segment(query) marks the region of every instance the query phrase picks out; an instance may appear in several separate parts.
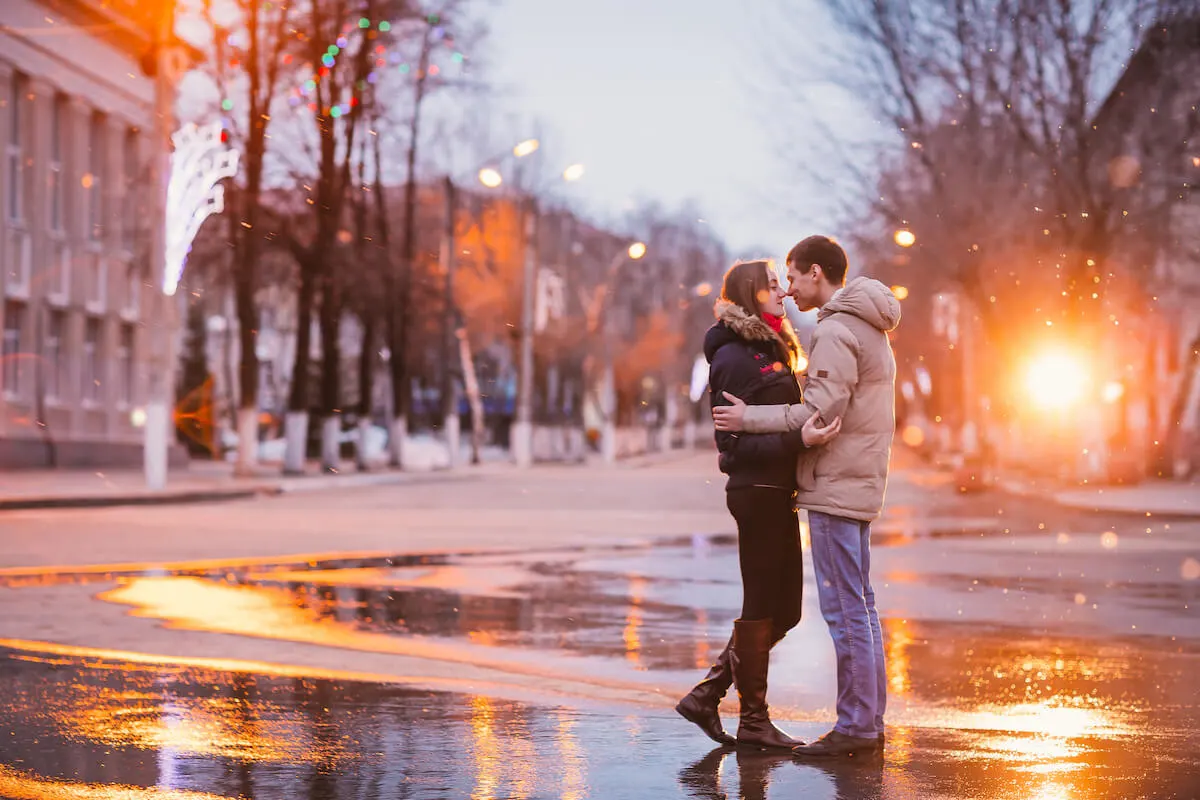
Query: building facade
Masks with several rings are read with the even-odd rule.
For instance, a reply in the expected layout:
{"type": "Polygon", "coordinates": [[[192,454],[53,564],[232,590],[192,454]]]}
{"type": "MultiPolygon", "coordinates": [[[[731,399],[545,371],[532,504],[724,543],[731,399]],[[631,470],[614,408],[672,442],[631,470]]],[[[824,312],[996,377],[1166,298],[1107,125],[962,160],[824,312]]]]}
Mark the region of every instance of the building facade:
{"type": "Polygon", "coordinates": [[[150,211],[153,205],[153,81],[140,67],[151,46],[151,30],[131,3],[54,0],[5,0],[0,9],[0,325],[3,335],[0,381],[0,468],[48,466],[136,466],[142,458],[138,411],[145,400],[147,341],[146,301],[158,281],[150,273],[150,211]]]}

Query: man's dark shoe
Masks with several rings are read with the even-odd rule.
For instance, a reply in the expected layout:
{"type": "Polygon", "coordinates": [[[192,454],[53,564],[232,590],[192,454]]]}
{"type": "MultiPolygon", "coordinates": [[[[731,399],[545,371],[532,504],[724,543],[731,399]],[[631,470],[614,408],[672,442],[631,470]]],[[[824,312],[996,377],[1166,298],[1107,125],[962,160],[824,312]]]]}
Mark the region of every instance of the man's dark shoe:
{"type": "Polygon", "coordinates": [[[733,682],[732,655],[732,637],[729,643],[719,656],[704,679],[676,705],[675,709],[682,717],[696,725],[710,738],[719,744],[730,745],[735,744],[735,739],[725,731],[719,713],[719,704],[733,682]]]}
{"type": "Polygon", "coordinates": [[[864,755],[876,752],[882,747],[882,740],[880,736],[867,738],[863,737],[852,737],[833,730],[811,744],[797,746],[792,749],[794,755],[802,757],[852,757],[856,755],[864,755]]]}

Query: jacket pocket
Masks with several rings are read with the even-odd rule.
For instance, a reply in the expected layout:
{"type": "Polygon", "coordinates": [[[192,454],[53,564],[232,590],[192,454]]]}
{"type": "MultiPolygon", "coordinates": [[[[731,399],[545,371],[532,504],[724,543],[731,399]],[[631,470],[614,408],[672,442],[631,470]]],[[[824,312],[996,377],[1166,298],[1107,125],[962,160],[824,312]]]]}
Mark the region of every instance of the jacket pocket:
{"type": "Polygon", "coordinates": [[[817,459],[820,453],[819,449],[803,451],[798,458],[796,472],[797,487],[799,491],[810,492],[816,488],[816,481],[815,470],[817,459]]]}

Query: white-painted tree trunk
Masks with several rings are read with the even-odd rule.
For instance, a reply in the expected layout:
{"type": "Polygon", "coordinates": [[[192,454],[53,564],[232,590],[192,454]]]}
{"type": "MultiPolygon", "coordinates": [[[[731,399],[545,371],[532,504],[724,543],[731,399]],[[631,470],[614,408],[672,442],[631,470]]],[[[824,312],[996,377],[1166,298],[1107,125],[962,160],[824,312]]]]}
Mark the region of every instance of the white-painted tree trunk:
{"type": "Polygon", "coordinates": [[[170,419],[166,403],[159,401],[146,404],[146,416],[143,433],[144,439],[144,470],[147,487],[152,490],[161,490],[166,487],[168,466],[170,419]]]}
{"type": "Polygon", "coordinates": [[[389,465],[393,467],[404,468],[408,433],[407,426],[407,420],[405,416],[398,416],[393,419],[389,439],[389,465]]]}
{"type": "Polygon", "coordinates": [[[689,418],[684,425],[684,449],[695,449],[698,445],[698,427],[694,420],[689,418]]]}
{"type": "Polygon", "coordinates": [[[371,419],[363,417],[358,422],[358,443],[356,449],[356,466],[359,471],[365,471],[369,470],[368,453],[367,449],[368,447],[369,435],[372,429],[371,419]]]}
{"type": "Polygon", "coordinates": [[[525,422],[514,422],[510,429],[510,449],[515,462],[519,468],[529,468],[533,462],[533,427],[531,423],[525,422]]]}
{"type": "Polygon", "coordinates": [[[243,408],[238,411],[237,419],[238,427],[238,451],[235,472],[241,475],[250,475],[254,473],[257,467],[259,442],[258,441],[258,410],[254,408],[243,408]]]}
{"type": "Polygon", "coordinates": [[[603,421],[601,427],[601,450],[603,462],[610,465],[616,462],[618,455],[617,432],[616,418],[617,414],[617,402],[614,371],[612,363],[607,363],[605,367],[602,379],[602,385],[603,421]]]}
{"type": "Polygon", "coordinates": [[[443,423],[443,427],[448,457],[448,469],[454,469],[461,463],[460,450],[460,417],[455,413],[446,416],[443,423]]]}
{"type": "Polygon", "coordinates": [[[667,394],[665,402],[665,415],[663,445],[663,451],[670,451],[674,449],[674,434],[679,418],[678,398],[676,394],[672,392],[667,394]]]}
{"type": "Polygon", "coordinates": [[[308,424],[308,413],[301,411],[288,411],[285,417],[285,439],[284,474],[303,475],[306,458],[308,424]]]}
{"type": "Polygon", "coordinates": [[[340,467],[340,443],[341,423],[340,414],[332,414],[323,419],[322,426],[321,467],[324,472],[338,472],[340,467]]]}

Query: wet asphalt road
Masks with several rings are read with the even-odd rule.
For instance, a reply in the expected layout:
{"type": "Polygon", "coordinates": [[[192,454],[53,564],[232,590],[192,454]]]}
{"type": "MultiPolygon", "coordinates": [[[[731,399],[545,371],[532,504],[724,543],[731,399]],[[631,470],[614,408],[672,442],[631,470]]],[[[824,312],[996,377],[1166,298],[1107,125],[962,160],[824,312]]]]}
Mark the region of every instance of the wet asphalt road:
{"type": "MultiPolygon", "coordinates": [[[[88,577],[82,588],[100,604],[130,610],[162,627],[242,637],[263,655],[214,668],[156,658],[137,663],[98,650],[10,647],[0,652],[0,797],[629,798],[1028,798],[1032,800],[1200,797],[1200,624],[1200,522],[1067,512],[1029,500],[990,495],[959,497],[931,488],[925,500],[877,531],[875,564],[891,683],[888,748],[884,757],[819,765],[768,754],[719,750],[669,709],[725,642],[740,599],[734,542],[710,537],[665,541],[656,547],[609,547],[476,556],[330,560],[232,570],[216,567],[188,575],[149,573],[88,577]],[[487,660],[497,674],[532,676],[533,689],[472,678],[453,691],[428,691],[419,680],[356,680],[350,673],[379,654],[440,661],[454,671],[487,660]],[[337,649],[345,673],[271,668],[304,644],[337,649]]],[[[823,734],[832,719],[832,653],[808,574],[805,619],[773,654],[771,701],[780,726],[801,738],[823,734]]],[[[48,591],[84,576],[59,576],[51,580],[12,580],[0,593],[48,591]]],[[[724,706],[727,726],[736,724],[736,699],[724,706]]]]}

